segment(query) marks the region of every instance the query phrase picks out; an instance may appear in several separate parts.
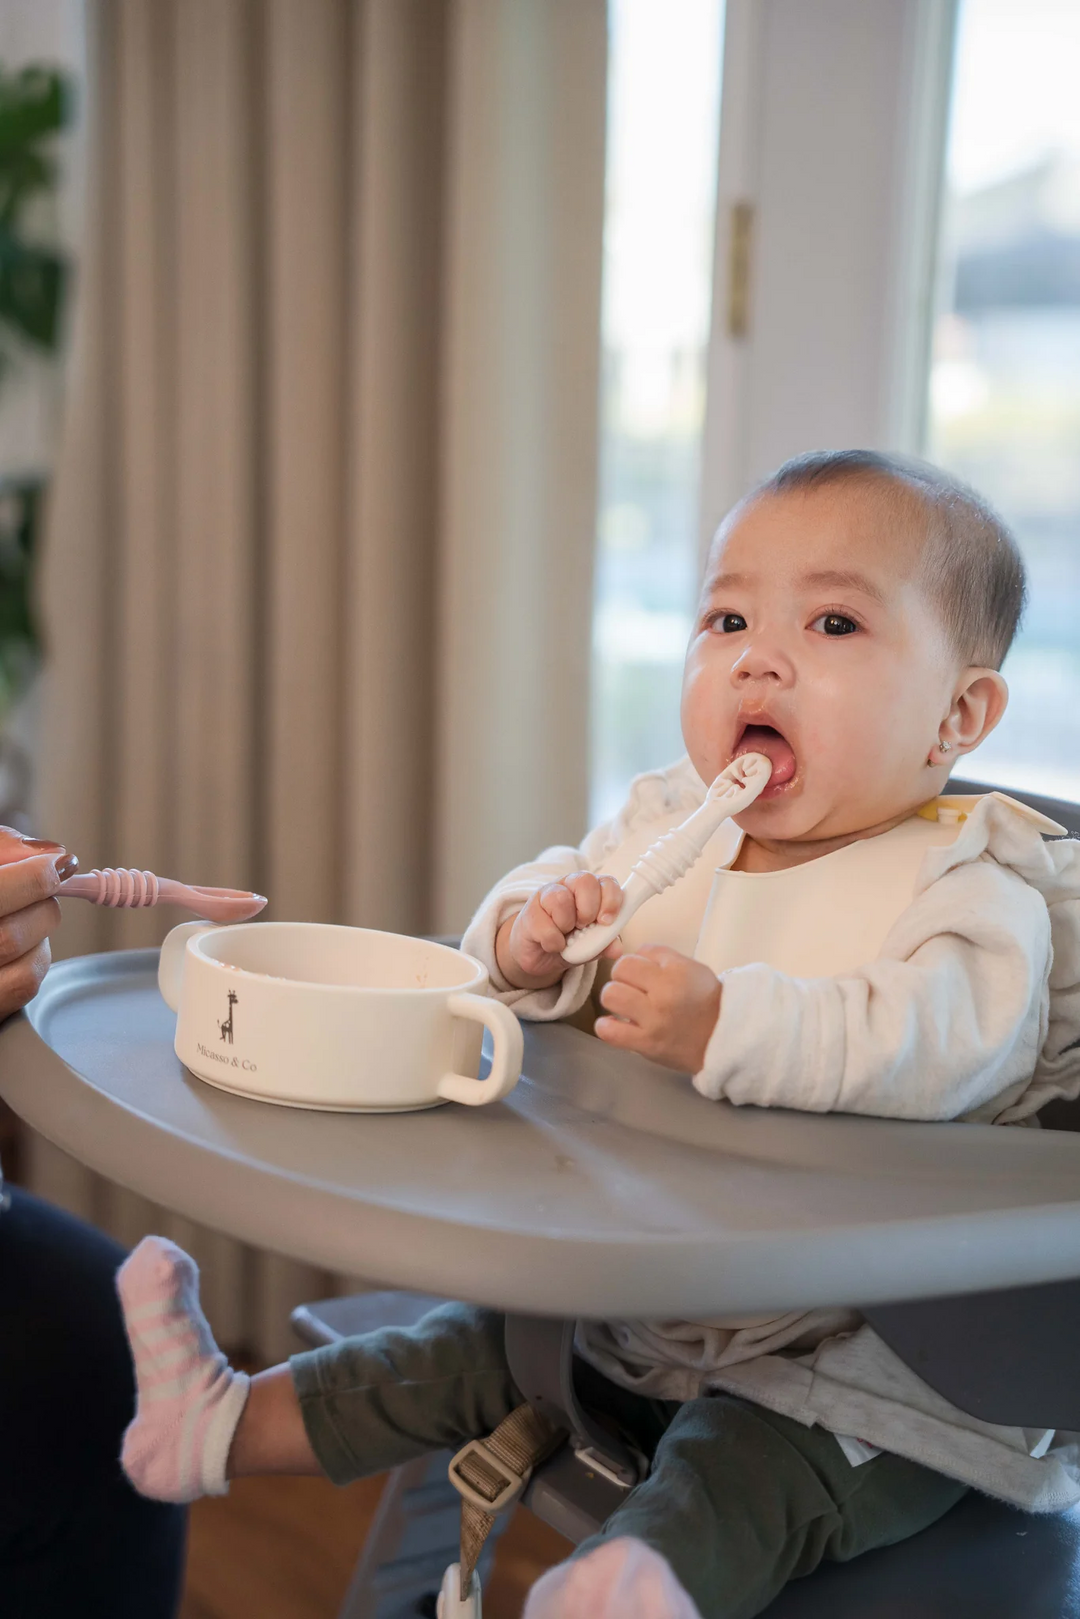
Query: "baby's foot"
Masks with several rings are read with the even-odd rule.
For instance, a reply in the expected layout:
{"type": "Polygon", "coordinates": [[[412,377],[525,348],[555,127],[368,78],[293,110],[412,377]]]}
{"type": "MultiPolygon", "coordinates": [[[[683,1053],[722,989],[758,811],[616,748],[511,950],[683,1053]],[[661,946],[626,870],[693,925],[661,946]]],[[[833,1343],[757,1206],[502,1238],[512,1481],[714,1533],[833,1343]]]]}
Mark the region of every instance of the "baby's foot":
{"type": "Polygon", "coordinates": [[[666,1560],[643,1542],[625,1536],[606,1542],[581,1558],[564,1563],[549,1571],[530,1591],[522,1619],[700,1619],[699,1611],[675,1576],[666,1560]]]}
{"type": "Polygon", "coordinates": [[[170,1240],[148,1236],[137,1247],[118,1272],[117,1285],[134,1362],[137,1386],[137,1413],[124,1434],[121,1460],[125,1472],[140,1494],[163,1501],[186,1502],[206,1494],[223,1494],[227,1489],[225,1468],[231,1442],[248,1395],[249,1377],[231,1369],[215,1343],[199,1304],[197,1268],[193,1260],[170,1240]]]}

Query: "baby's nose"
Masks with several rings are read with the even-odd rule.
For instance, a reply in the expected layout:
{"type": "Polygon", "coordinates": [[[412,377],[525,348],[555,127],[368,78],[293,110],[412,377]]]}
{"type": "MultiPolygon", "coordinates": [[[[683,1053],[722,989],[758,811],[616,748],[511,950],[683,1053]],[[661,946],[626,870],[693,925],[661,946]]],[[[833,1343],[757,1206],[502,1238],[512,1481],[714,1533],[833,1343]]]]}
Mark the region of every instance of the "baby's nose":
{"type": "Polygon", "coordinates": [[[784,685],[790,683],[794,673],[791,661],[780,647],[761,641],[744,646],[732,667],[732,679],[738,685],[745,685],[757,681],[784,685]]]}

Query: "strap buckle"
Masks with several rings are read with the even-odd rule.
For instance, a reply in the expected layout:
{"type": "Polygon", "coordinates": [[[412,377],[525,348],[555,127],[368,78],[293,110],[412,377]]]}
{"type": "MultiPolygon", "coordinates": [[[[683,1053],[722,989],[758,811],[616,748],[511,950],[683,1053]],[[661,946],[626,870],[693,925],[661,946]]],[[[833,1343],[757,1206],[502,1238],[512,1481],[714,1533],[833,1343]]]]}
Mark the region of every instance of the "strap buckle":
{"type": "Polygon", "coordinates": [[[453,1456],[448,1469],[450,1482],[465,1502],[484,1514],[494,1516],[517,1500],[524,1490],[533,1470],[529,1466],[519,1475],[498,1458],[484,1440],[475,1439],[468,1442],[453,1456]]]}

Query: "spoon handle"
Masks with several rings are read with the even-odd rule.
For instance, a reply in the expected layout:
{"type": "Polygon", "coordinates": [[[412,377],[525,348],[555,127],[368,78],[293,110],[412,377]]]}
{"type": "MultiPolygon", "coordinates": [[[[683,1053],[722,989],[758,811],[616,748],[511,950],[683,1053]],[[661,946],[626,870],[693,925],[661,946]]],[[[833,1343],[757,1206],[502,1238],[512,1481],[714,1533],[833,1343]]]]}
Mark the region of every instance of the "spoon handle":
{"type": "Polygon", "coordinates": [[[252,892],[190,885],[132,868],[106,868],[72,876],[60,885],[59,896],[86,899],[92,903],[117,908],[142,908],[164,903],[177,904],[212,922],[240,922],[250,919],[263,909],[267,902],[265,898],[252,892]]]}
{"type": "Polygon", "coordinates": [[[595,958],[616,938],[642,904],[677,881],[696,863],[707,843],[724,820],[745,810],[762,792],[770,779],[773,764],[766,756],[754,753],[739,756],[714,780],[702,805],[678,826],[657,840],[637,861],[622,886],[623,901],[615,921],[605,924],[593,923],[570,934],[561,958],[570,965],[580,965],[595,958]]]}

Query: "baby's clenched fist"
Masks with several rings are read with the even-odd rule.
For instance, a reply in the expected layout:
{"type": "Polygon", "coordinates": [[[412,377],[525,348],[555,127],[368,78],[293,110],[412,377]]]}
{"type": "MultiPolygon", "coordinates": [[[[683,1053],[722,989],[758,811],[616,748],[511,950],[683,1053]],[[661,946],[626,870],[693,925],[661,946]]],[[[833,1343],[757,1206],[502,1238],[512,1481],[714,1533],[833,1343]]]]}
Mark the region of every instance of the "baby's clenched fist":
{"type": "Polygon", "coordinates": [[[595,1033],[608,1044],[639,1053],[670,1068],[694,1074],[702,1068],[707,1047],[719,1017],[721,988],[717,975],[701,963],[663,945],[645,945],[634,953],[621,956],[599,998],[608,1015],[597,1019],[595,1033]]]}
{"type": "Polygon", "coordinates": [[[557,982],[568,970],[561,954],[569,935],[577,929],[598,921],[607,925],[617,917],[622,901],[621,887],[615,878],[581,871],[539,889],[522,910],[501,925],[496,940],[496,959],[501,973],[510,984],[523,989],[545,988],[557,982]]]}

